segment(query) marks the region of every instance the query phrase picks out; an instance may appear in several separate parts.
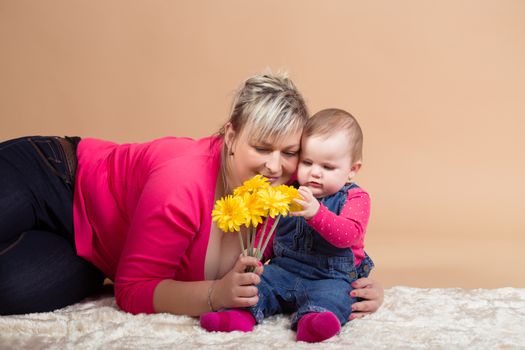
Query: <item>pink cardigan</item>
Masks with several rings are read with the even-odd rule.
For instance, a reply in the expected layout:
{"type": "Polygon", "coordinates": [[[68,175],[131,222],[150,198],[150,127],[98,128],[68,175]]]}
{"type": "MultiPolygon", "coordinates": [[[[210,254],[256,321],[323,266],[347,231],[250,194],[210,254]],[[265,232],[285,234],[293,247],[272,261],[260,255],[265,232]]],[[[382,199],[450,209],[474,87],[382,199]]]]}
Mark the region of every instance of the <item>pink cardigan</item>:
{"type": "Polygon", "coordinates": [[[131,313],[154,313],[153,294],[158,283],[165,279],[192,281],[204,279],[204,264],[211,224],[211,215],[220,161],[222,139],[216,136],[195,140],[184,138],[167,137],[141,144],[119,144],[90,138],[82,139],[77,150],[78,160],[73,207],[76,247],[78,255],[91,262],[115,282],[115,297],[120,308],[131,313]]]}

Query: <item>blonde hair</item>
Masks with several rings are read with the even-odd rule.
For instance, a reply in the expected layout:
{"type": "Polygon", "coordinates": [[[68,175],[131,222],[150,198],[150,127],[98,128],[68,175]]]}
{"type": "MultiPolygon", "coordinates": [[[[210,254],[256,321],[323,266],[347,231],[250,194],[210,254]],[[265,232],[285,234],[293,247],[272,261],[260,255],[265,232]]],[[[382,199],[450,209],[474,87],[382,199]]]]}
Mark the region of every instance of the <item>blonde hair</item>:
{"type": "MultiPolygon", "coordinates": [[[[229,120],[235,133],[236,137],[242,133],[247,133],[247,139],[256,142],[267,142],[271,141],[278,142],[287,136],[302,130],[309,116],[305,101],[295,85],[288,77],[286,73],[281,72],[253,76],[247,79],[236,92],[233,101],[229,120]]],[[[227,145],[223,145],[221,167],[220,171],[224,182],[226,193],[231,191],[227,178],[228,170],[226,165],[227,145]]],[[[224,136],[224,125],[219,132],[219,135],[224,136]]]]}
{"type": "Polygon", "coordinates": [[[346,131],[348,135],[349,145],[349,150],[351,154],[352,163],[362,160],[363,134],[360,126],[354,116],[344,110],[333,108],[320,110],[309,119],[304,128],[303,137],[316,136],[321,136],[326,138],[340,131],[346,131]]]}

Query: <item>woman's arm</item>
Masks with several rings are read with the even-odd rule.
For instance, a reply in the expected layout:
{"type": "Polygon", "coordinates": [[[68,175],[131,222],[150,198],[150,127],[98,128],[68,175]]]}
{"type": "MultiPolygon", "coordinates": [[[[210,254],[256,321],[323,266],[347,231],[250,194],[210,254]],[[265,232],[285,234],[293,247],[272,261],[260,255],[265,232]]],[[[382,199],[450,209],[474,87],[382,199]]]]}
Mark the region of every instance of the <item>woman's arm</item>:
{"type": "Polygon", "coordinates": [[[258,263],[257,258],[245,256],[240,256],[232,270],[219,280],[211,281],[202,281],[186,282],[171,280],[165,280],[159,283],[154,291],[153,301],[155,312],[159,313],[163,312],[181,315],[198,316],[206,312],[218,310],[224,308],[236,308],[254,306],[258,301],[258,291],[255,285],[261,282],[259,276],[263,270],[262,264],[258,263]],[[248,266],[257,266],[255,273],[248,273],[244,272],[248,266]]]}
{"type": "Polygon", "coordinates": [[[376,280],[369,278],[360,278],[352,283],[352,287],[356,288],[349,294],[353,297],[363,298],[364,300],[357,302],[352,305],[352,312],[350,318],[350,320],[363,317],[377,311],[383,303],[384,295],[384,290],[382,285],[376,280]]]}
{"type": "Polygon", "coordinates": [[[164,280],[157,285],[154,294],[153,301],[155,313],[167,313],[192,316],[198,316],[210,310],[207,300],[207,294],[209,289],[214,281],[204,281],[186,282],[171,280],[164,280]]]}

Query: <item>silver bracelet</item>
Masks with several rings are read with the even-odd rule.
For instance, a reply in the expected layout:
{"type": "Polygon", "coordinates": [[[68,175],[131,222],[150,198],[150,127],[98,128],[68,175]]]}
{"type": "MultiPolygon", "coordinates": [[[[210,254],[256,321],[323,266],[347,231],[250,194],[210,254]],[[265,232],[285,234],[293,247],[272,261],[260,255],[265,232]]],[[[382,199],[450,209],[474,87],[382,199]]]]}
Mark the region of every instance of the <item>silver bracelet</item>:
{"type": "Polygon", "coordinates": [[[215,284],[217,281],[218,280],[214,280],[210,286],[208,290],[207,299],[208,304],[210,311],[215,312],[216,310],[215,311],[212,305],[211,296],[211,295],[213,291],[215,284]]]}

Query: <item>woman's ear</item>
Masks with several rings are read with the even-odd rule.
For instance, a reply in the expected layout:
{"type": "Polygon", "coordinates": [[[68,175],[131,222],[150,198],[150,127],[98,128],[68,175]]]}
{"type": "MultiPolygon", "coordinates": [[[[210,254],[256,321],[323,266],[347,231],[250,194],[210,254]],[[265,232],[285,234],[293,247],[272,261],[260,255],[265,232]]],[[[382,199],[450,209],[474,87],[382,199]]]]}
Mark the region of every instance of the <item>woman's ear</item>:
{"type": "Polygon", "coordinates": [[[356,161],[352,166],[350,170],[349,176],[348,177],[350,181],[359,171],[362,165],[362,162],[360,161],[356,161]]]}
{"type": "Polygon", "coordinates": [[[231,122],[228,122],[224,127],[224,141],[227,148],[228,154],[233,154],[233,146],[235,141],[236,133],[231,122]]]}

